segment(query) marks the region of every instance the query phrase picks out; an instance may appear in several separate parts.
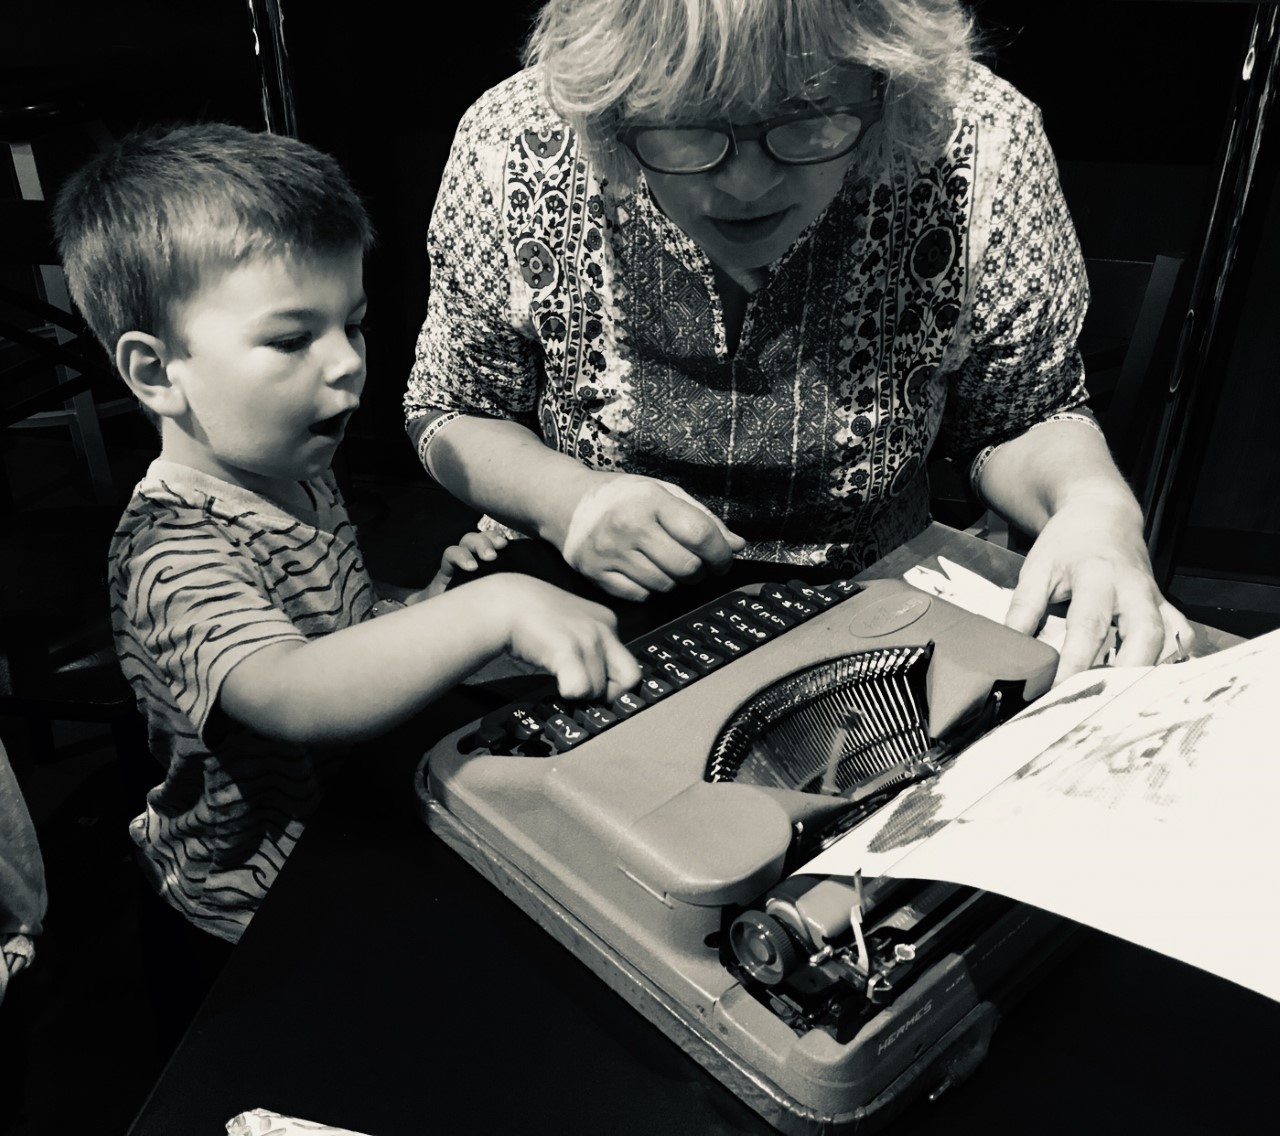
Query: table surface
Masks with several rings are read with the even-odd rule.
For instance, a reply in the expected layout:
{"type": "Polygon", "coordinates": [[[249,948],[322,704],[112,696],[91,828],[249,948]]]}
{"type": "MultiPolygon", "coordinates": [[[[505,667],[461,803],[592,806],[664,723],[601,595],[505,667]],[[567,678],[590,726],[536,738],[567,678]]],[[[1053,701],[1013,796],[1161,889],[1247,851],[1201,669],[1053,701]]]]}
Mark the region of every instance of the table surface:
{"type": "MultiPolygon", "coordinates": [[[[772,1133],[770,1128],[428,831],[415,812],[410,759],[353,767],[313,820],[130,1130],[132,1136],[218,1136],[237,1112],[257,1107],[378,1136],[415,1136],[427,1132],[686,1134],[772,1133]]],[[[889,1129],[896,1136],[986,1131],[1078,1135],[1082,1132],[1238,1133],[1271,1130],[1280,1005],[1213,976],[1104,934],[1088,932],[1074,952],[1006,1013],[986,1059],[968,1081],[907,1111],[889,1129]]],[[[1017,573],[1015,555],[935,525],[867,573],[887,577],[941,553],[1004,584],[1017,573]]],[[[1223,935],[1232,934],[1230,916],[1206,897],[1189,897],[1187,918],[1221,920],[1223,935]]],[[[1232,638],[1208,631],[1205,645],[1226,646],[1232,638]]]]}

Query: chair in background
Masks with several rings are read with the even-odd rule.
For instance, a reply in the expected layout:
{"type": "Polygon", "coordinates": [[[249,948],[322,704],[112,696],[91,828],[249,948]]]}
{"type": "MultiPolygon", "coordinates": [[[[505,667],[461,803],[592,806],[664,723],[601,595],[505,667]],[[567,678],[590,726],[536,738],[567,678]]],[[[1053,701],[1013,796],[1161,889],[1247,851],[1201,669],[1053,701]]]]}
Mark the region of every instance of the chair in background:
{"type": "Polygon", "coordinates": [[[23,736],[10,739],[11,756],[20,782],[24,781],[33,766],[58,760],[54,722],[98,723],[108,728],[121,761],[132,763],[146,747],[132,691],[123,675],[114,651],[106,577],[107,547],[113,525],[103,511],[89,507],[24,511],[4,520],[7,553],[0,560],[0,716],[21,724],[23,736]]]}
{"type": "MultiPolygon", "coordinates": [[[[14,188],[0,200],[0,425],[4,430],[55,427],[69,427],[74,448],[83,464],[94,500],[103,505],[115,504],[115,490],[100,418],[132,409],[133,400],[121,398],[107,361],[72,305],[50,230],[47,196],[66,169],[40,155],[56,156],[73,166],[109,140],[104,127],[79,103],[8,96],[0,101],[0,142],[8,156],[12,177],[0,179],[14,188]]],[[[9,505],[7,484],[0,504],[9,505]]]]}
{"type": "Polygon", "coordinates": [[[100,419],[135,406],[132,399],[119,399],[120,385],[106,356],[71,303],[50,230],[46,191],[104,141],[99,123],[75,101],[8,95],[0,99],[0,140],[12,166],[12,177],[0,176],[0,187],[11,187],[0,199],[0,443],[7,447],[0,465],[0,520],[5,536],[5,554],[0,560],[0,716],[20,723],[22,730],[9,744],[20,781],[33,765],[56,760],[54,722],[97,722],[110,727],[118,753],[138,750],[140,718],[114,653],[106,577],[107,545],[121,507],[100,419]],[[55,504],[14,500],[8,462],[24,460],[31,447],[16,448],[15,429],[68,427],[71,444],[53,447],[52,465],[81,472],[77,492],[55,504]]]}
{"type": "Polygon", "coordinates": [[[1091,403],[1118,463],[1147,512],[1155,489],[1151,482],[1154,455],[1160,444],[1169,403],[1167,378],[1181,328],[1181,305],[1174,303],[1186,290],[1183,258],[1157,254],[1152,261],[1090,259],[1086,261],[1092,298],[1080,340],[1091,403]]]}

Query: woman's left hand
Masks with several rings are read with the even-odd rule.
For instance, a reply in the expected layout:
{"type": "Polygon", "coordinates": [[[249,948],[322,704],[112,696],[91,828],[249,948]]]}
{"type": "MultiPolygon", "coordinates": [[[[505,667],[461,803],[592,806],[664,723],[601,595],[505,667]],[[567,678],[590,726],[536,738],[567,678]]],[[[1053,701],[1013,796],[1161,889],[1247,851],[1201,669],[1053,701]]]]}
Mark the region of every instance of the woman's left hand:
{"type": "Polygon", "coordinates": [[[1077,496],[1048,519],[1027,556],[1005,620],[1006,625],[1029,634],[1036,633],[1049,604],[1069,599],[1065,636],[1055,683],[1094,664],[1115,623],[1119,647],[1113,662],[1119,665],[1143,665],[1157,662],[1173,651],[1188,652],[1195,634],[1188,621],[1159,593],[1143,541],[1141,522],[1133,501],[1102,492],[1077,496]]]}

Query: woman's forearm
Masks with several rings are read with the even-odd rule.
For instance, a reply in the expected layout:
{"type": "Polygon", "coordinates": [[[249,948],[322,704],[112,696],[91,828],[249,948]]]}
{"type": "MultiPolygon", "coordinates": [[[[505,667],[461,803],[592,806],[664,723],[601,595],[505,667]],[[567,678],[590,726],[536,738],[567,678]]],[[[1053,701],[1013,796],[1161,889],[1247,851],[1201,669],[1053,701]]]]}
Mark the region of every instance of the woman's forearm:
{"type": "Polygon", "coordinates": [[[1050,518],[1070,504],[1092,500],[1122,517],[1140,532],[1143,524],[1140,506],[1112,458],[1103,435],[1091,425],[1075,421],[1053,421],[1042,424],[999,447],[982,470],[979,480],[980,494],[995,511],[1031,535],[1038,534],[1050,518]]]}
{"type": "Polygon", "coordinates": [[[452,494],[521,532],[546,539],[561,548],[575,507],[597,475],[579,462],[553,450],[528,428],[507,420],[468,416],[451,421],[430,443],[429,456],[432,475],[452,494]]]}

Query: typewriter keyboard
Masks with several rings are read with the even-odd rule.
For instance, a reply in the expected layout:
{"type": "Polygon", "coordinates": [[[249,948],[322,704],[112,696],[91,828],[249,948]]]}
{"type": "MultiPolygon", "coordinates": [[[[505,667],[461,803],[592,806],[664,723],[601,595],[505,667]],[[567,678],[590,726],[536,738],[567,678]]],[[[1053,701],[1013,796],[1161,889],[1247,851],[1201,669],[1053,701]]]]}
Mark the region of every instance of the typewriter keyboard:
{"type": "Polygon", "coordinates": [[[739,589],[627,644],[639,663],[642,678],[637,686],[609,703],[565,700],[551,687],[547,693],[519,700],[485,716],[461,743],[465,750],[517,756],[546,756],[567,751],[810,618],[862,590],[853,580],[841,580],[815,587],[798,582],[762,585],[757,593],[739,589]]]}

